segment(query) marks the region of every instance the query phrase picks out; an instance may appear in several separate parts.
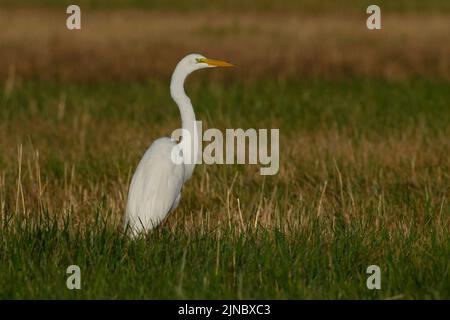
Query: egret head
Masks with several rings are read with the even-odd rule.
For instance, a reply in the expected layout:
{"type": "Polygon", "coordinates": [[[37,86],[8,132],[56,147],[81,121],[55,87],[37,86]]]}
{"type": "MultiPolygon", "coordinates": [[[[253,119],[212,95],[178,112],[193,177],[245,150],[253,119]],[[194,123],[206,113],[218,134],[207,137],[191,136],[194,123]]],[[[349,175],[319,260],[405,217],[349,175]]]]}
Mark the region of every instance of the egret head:
{"type": "Polygon", "coordinates": [[[212,59],[207,58],[199,54],[190,54],[185,57],[179,62],[179,66],[189,73],[200,69],[216,67],[232,67],[233,64],[224,61],[212,59]]]}

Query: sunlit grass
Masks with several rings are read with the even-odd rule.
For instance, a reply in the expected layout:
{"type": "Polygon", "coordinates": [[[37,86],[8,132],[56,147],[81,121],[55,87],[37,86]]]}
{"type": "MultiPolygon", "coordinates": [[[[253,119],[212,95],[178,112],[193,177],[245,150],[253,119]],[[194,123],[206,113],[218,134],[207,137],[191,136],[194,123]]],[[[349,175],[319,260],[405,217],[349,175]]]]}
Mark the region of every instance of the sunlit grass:
{"type": "Polygon", "coordinates": [[[280,173],[275,176],[260,177],[258,166],[198,166],[191,181],[184,187],[181,205],[161,227],[144,239],[132,242],[122,234],[122,218],[129,179],[141,155],[156,137],[167,135],[180,124],[178,110],[169,97],[166,80],[130,83],[62,84],[47,82],[23,82],[3,91],[0,97],[0,208],[1,212],[0,273],[0,298],[400,298],[450,298],[448,253],[450,210],[450,142],[449,83],[444,81],[414,80],[401,82],[367,79],[278,81],[263,79],[253,82],[199,81],[200,76],[193,76],[187,87],[199,118],[207,128],[280,128],[280,173]],[[80,265],[82,273],[82,291],[70,291],[65,287],[66,267],[72,264],[80,265]],[[372,264],[380,265],[382,272],[382,291],[369,291],[366,287],[366,267],[372,264]]]}

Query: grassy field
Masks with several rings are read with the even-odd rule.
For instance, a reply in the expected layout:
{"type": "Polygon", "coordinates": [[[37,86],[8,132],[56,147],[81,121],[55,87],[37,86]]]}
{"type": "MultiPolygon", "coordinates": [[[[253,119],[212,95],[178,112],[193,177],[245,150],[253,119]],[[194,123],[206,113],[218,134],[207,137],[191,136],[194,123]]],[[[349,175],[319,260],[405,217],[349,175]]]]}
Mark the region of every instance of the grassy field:
{"type": "Polygon", "coordinates": [[[217,77],[227,77],[234,80],[249,81],[262,77],[279,79],[311,77],[335,78],[356,76],[403,80],[412,77],[443,78],[450,79],[450,14],[436,13],[427,14],[383,12],[383,29],[373,32],[366,28],[364,11],[341,14],[326,12],[320,15],[306,14],[298,10],[285,13],[271,12],[176,12],[146,11],[130,8],[116,11],[86,10],[82,16],[82,30],[70,32],[65,28],[66,10],[32,9],[18,9],[0,12],[0,80],[19,82],[23,79],[58,80],[67,82],[130,81],[169,78],[177,61],[188,53],[194,52],[235,62],[239,66],[232,72],[213,74],[217,77]]]}
{"type": "Polygon", "coordinates": [[[5,298],[272,298],[450,298],[449,249],[450,115],[448,111],[449,83],[420,80],[393,82],[359,79],[335,81],[322,80],[279,82],[263,80],[249,84],[201,81],[202,74],[193,76],[189,88],[199,119],[214,127],[281,127],[280,174],[272,177],[259,176],[258,166],[198,166],[192,181],[185,187],[181,206],[160,229],[139,241],[128,241],[121,233],[121,219],[130,174],[145,149],[154,138],[166,134],[178,125],[178,113],[169,98],[165,82],[64,85],[44,83],[29,83],[2,96],[1,121],[1,177],[2,238],[0,250],[0,297],[5,298]],[[83,290],[72,292],[65,288],[66,268],[70,263],[81,266],[83,290]],[[376,263],[383,270],[382,291],[367,291],[365,268],[376,263]]]}
{"type": "Polygon", "coordinates": [[[65,11],[57,1],[4,1],[0,11],[0,230],[0,298],[139,299],[223,298],[252,299],[450,299],[450,12],[449,1],[381,1],[383,30],[373,32],[365,29],[365,1],[325,1],[319,6],[310,0],[277,2],[221,1],[212,6],[209,1],[177,2],[168,8],[165,1],[113,0],[107,9],[102,1],[82,1],[82,31],[69,32],[65,27],[65,11]],[[122,218],[130,179],[142,154],[154,139],[169,134],[180,125],[179,112],[169,95],[168,79],[177,61],[191,51],[237,63],[234,69],[201,71],[191,76],[186,85],[198,118],[208,128],[280,128],[280,172],[274,176],[260,176],[258,165],[199,165],[184,189],[180,206],[160,227],[143,239],[132,241],[122,234],[122,218]],[[366,268],[373,264],[381,267],[382,289],[371,291],[366,288],[366,268]],[[82,290],[66,289],[66,268],[73,264],[81,267],[82,290]]]}

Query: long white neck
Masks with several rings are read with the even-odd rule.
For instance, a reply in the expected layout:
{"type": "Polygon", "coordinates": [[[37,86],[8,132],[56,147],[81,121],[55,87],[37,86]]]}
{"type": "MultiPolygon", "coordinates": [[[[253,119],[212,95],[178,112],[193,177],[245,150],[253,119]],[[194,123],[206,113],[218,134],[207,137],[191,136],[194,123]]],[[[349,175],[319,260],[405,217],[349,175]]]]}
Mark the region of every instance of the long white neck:
{"type": "Polygon", "coordinates": [[[198,134],[195,122],[196,121],[193,107],[189,98],[184,91],[184,82],[189,73],[178,64],[172,76],[170,87],[171,96],[178,106],[180,111],[182,122],[182,130],[181,141],[179,144],[183,153],[183,160],[185,167],[184,181],[188,180],[192,175],[194,170],[199,146],[198,134]]]}

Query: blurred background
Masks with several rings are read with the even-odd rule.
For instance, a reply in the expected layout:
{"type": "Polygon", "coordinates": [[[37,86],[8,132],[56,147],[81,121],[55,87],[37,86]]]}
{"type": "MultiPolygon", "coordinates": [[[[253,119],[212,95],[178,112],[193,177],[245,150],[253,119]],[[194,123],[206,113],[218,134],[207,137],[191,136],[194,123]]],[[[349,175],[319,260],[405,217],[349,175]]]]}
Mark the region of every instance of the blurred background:
{"type": "MultiPolygon", "coordinates": [[[[382,13],[382,30],[369,31],[366,27],[366,9],[373,1],[331,1],[293,0],[277,1],[221,0],[217,1],[195,0],[191,1],[97,0],[81,0],[76,2],[82,10],[82,31],[70,31],[65,28],[66,10],[71,1],[46,0],[2,0],[0,4],[0,79],[53,79],[66,81],[123,80],[168,77],[177,61],[187,53],[194,52],[235,62],[240,67],[226,76],[251,79],[266,75],[277,79],[314,76],[329,77],[364,76],[399,78],[420,76],[449,78],[450,72],[450,2],[445,0],[414,0],[377,1],[382,13]]],[[[225,76],[214,72],[214,76],[225,76]]]]}

